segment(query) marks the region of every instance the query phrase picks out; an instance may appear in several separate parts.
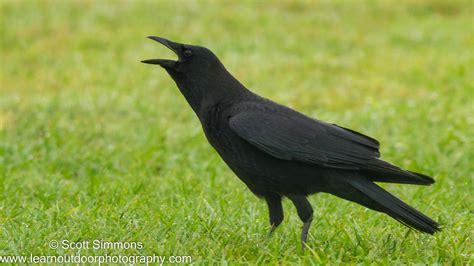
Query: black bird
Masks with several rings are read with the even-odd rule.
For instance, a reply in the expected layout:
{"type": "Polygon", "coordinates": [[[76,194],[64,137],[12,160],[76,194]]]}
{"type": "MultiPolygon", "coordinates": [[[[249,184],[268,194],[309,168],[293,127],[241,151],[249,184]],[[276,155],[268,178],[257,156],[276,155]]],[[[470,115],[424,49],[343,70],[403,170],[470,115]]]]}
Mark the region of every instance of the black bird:
{"type": "Polygon", "coordinates": [[[208,140],[224,161],[255,195],[265,200],[268,206],[271,227],[270,235],[283,220],[282,197],[287,197],[293,202],[300,218],[304,223],[301,238],[303,250],[313,217],[313,210],[306,196],[320,192],[325,192],[362,205],[373,210],[385,213],[408,227],[427,233],[432,234],[440,230],[436,222],[405,203],[374,183],[379,182],[425,185],[433,184],[434,180],[429,176],[405,170],[380,159],[379,142],[375,139],[352,130],[311,118],[294,110],[257,95],[249,90],[229,73],[214,53],[205,47],[176,43],[161,37],[151,36],[149,38],[163,44],[177,54],[179,60],[157,59],[144,60],[143,63],[160,65],[168,72],[198,117],[208,140]]]}

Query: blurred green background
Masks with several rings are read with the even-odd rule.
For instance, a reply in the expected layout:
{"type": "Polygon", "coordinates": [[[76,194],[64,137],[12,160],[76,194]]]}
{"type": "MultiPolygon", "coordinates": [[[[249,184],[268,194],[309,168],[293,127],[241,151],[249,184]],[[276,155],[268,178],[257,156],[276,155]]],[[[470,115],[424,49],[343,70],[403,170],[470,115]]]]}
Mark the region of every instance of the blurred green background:
{"type": "Polygon", "coordinates": [[[472,240],[474,229],[473,181],[474,177],[474,24],[473,1],[366,1],[270,2],[246,1],[239,3],[212,1],[4,1],[0,2],[0,255],[16,255],[33,253],[38,255],[77,254],[77,250],[50,250],[49,240],[78,240],[140,241],[145,244],[143,250],[82,250],[81,255],[126,254],[191,255],[195,263],[265,263],[269,264],[347,262],[449,263],[464,264],[474,263],[472,240]],[[284,203],[286,219],[271,239],[266,237],[268,225],[266,205],[255,198],[225,165],[206,142],[200,124],[171,79],[161,68],[139,63],[143,59],[175,56],[163,46],[146,39],[148,35],[163,36],[175,41],[206,46],[215,52],[234,75],[253,91],[312,116],[363,132],[380,140],[383,158],[408,169],[434,176],[438,183],[430,187],[383,185],[390,191],[441,223],[444,230],[435,236],[423,235],[410,231],[390,218],[328,195],[311,196],[315,217],[306,253],[299,249],[300,222],[292,205],[284,203]]]}

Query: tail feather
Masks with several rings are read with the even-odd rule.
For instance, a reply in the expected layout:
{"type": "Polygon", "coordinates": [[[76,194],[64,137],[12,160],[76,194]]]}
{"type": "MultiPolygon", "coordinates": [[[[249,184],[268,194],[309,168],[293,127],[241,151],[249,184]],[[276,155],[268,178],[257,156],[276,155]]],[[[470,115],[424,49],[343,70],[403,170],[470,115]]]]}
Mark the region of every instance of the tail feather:
{"type": "Polygon", "coordinates": [[[374,159],[368,163],[367,170],[371,176],[371,180],[375,182],[399,183],[404,184],[430,185],[436,181],[434,179],[426,175],[410,171],[407,171],[389,163],[379,159],[374,159]]]}
{"type": "Polygon", "coordinates": [[[369,180],[363,179],[349,179],[348,181],[352,186],[354,188],[369,198],[377,204],[380,205],[379,209],[398,221],[407,226],[429,234],[433,234],[440,230],[438,223],[405,203],[369,180]]]}

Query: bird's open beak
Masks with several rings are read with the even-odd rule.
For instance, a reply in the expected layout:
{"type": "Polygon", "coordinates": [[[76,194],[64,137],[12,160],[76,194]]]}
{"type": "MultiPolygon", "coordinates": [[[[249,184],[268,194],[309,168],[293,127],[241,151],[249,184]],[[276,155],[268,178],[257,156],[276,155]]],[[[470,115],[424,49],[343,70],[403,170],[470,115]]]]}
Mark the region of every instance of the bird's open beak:
{"type": "MultiPolygon", "coordinates": [[[[153,36],[148,36],[147,38],[154,40],[162,44],[171,50],[180,57],[179,56],[179,52],[180,44],[171,41],[161,37],[153,36]]],[[[176,66],[177,62],[172,60],[166,59],[150,59],[141,61],[142,63],[153,64],[157,64],[165,68],[171,68],[176,66]]]]}

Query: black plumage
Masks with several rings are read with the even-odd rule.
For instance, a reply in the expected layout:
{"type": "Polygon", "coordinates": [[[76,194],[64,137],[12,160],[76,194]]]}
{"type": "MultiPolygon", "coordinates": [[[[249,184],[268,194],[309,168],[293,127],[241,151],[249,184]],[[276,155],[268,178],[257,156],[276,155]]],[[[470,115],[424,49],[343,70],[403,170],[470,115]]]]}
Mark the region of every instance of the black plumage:
{"type": "Polygon", "coordinates": [[[282,197],[288,197],[295,205],[299,216],[304,223],[302,234],[302,246],[306,241],[313,214],[313,209],[307,199],[308,195],[320,192],[325,192],[360,204],[371,209],[385,213],[404,224],[419,231],[432,234],[439,230],[437,223],[378,186],[373,182],[383,182],[428,185],[435,183],[433,179],[425,175],[404,170],[380,159],[379,142],[375,139],[349,129],[317,120],[257,95],[250,91],[229,73],[215,55],[207,48],[173,42],[163,38],[151,36],[150,38],[164,44],[178,55],[178,60],[157,59],[145,60],[141,62],[161,65],[174,80],[182,93],[200,120],[207,139],[226,163],[254,194],[266,200],[269,209],[272,231],[283,221],[282,197]]]}

